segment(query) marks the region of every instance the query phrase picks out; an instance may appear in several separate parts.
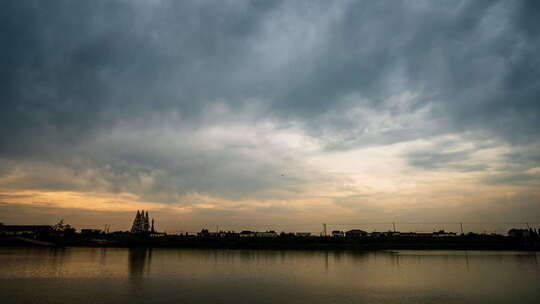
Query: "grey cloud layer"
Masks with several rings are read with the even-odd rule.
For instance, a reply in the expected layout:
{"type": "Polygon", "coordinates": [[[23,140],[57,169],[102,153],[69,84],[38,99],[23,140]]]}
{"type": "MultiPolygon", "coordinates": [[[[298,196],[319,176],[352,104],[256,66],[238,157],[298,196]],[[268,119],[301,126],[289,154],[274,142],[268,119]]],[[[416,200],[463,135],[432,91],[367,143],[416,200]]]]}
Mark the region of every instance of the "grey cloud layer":
{"type": "MultiPolygon", "coordinates": [[[[540,46],[540,9],[537,1],[494,1],[426,2],[370,1],[340,2],[314,1],[196,1],[3,1],[0,13],[2,24],[0,70],[0,97],[1,101],[0,158],[7,160],[53,162],[77,170],[97,169],[101,178],[117,185],[140,184],[141,176],[152,175],[158,186],[151,193],[215,192],[231,197],[301,184],[307,179],[299,175],[278,179],[284,167],[300,172],[303,166],[294,155],[278,149],[269,155],[263,152],[273,144],[265,141],[246,142],[234,139],[212,148],[203,138],[194,139],[192,135],[205,128],[227,126],[231,123],[253,127],[262,122],[272,123],[271,133],[294,125],[329,149],[346,149],[369,143],[386,144],[447,133],[475,131],[515,144],[538,142],[540,132],[540,60],[536,53],[540,46]],[[346,115],[356,109],[370,109],[374,115],[383,115],[389,125],[370,121],[367,114],[346,115]],[[387,101],[407,91],[414,95],[403,107],[387,101]],[[163,130],[180,130],[178,136],[164,136],[146,130],[159,130],[164,125],[163,130]],[[207,116],[220,104],[226,112],[207,116]],[[112,130],[125,132],[111,137],[112,130]],[[438,122],[435,127],[422,119],[438,122]],[[412,115],[423,110],[421,117],[412,115]]],[[[429,168],[433,162],[454,160],[467,155],[443,154],[417,155],[410,161],[413,166],[429,168]]]]}

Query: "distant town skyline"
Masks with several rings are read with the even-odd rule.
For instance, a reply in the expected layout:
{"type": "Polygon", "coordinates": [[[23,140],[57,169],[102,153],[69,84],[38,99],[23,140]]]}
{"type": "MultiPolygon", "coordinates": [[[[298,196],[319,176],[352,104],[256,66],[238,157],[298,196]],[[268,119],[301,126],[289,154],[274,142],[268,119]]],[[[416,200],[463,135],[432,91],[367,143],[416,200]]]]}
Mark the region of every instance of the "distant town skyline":
{"type": "MultiPolygon", "coordinates": [[[[136,210],[150,211],[159,231],[198,231],[202,228],[305,231],[318,232],[323,223],[477,223],[467,228],[478,232],[515,227],[509,223],[540,223],[540,1],[109,1],[6,1],[2,7],[2,54],[0,64],[0,222],[7,224],[53,224],[62,218],[73,227],[130,230],[136,210]]],[[[409,231],[440,229],[459,231],[455,224],[418,225],[403,229],[409,231]]],[[[388,224],[371,224],[357,227],[351,225],[339,229],[390,230],[388,224]]]]}

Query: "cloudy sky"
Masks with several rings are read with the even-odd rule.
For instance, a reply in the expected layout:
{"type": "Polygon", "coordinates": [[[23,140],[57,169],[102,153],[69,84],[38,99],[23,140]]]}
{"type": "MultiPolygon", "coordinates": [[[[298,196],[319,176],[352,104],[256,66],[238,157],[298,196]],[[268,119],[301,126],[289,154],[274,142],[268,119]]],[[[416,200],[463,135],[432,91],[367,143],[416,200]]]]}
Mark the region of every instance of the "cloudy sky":
{"type": "MultiPolygon", "coordinates": [[[[364,230],[383,229],[374,222],[464,222],[479,223],[540,222],[540,2],[532,1],[56,1],[1,1],[0,112],[0,222],[51,224],[62,218],[79,228],[110,224],[113,229],[128,229],[136,209],[150,210],[162,231],[198,231],[201,227],[231,229],[276,229],[320,231],[321,223],[366,223],[364,230]]],[[[431,231],[434,226],[401,228],[431,231]]],[[[476,230],[496,229],[477,223],[476,230]]]]}

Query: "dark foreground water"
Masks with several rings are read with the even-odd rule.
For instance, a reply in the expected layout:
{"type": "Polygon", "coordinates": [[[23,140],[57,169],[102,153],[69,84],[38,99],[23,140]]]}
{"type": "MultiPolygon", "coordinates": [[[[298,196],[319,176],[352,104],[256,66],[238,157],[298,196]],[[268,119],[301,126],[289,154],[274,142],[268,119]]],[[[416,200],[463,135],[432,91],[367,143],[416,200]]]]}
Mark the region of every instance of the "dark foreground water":
{"type": "Polygon", "coordinates": [[[26,248],[0,248],[0,303],[305,303],[309,304],[318,303],[540,303],[540,253],[520,252],[410,251],[353,253],[349,252],[264,251],[234,250],[138,249],[75,248],[61,249],[26,248]]]}

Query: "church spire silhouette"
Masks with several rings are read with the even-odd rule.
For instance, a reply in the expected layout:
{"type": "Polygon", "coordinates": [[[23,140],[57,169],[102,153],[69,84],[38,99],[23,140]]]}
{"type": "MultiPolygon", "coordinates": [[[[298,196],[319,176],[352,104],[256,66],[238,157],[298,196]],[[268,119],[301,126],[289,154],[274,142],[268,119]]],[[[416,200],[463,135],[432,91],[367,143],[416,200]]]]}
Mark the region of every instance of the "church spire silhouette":
{"type": "Polygon", "coordinates": [[[148,211],[147,210],[144,216],[143,231],[145,232],[149,232],[150,228],[149,221],[148,211]]]}
{"type": "Polygon", "coordinates": [[[138,209],[131,229],[132,234],[133,233],[140,233],[149,232],[150,230],[149,218],[148,211],[141,210],[140,212],[138,209]]]}

